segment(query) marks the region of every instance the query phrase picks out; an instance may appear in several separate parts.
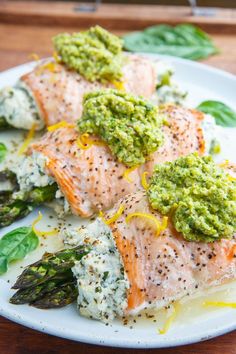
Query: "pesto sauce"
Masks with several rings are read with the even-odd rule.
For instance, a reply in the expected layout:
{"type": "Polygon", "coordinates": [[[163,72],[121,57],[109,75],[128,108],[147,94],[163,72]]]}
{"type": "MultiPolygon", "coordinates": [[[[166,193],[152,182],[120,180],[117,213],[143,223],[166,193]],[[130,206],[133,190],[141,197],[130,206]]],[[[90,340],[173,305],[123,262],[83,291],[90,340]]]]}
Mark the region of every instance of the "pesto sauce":
{"type": "Polygon", "coordinates": [[[82,118],[77,122],[80,133],[86,133],[98,135],[101,139],[107,143],[113,153],[119,161],[131,167],[144,163],[147,156],[158,149],[163,141],[163,135],[161,131],[163,120],[159,115],[157,107],[140,97],[136,97],[130,94],[111,89],[101,90],[87,94],[84,97],[82,118]]]}
{"type": "Polygon", "coordinates": [[[212,242],[224,238],[231,238],[236,230],[236,181],[231,179],[229,174],[217,165],[214,162],[210,156],[199,157],[196,152],[188,156],[179,158],[175,161],[155,166],[154,173],[148,191],[148,195],[151,206],[162,214],[170,216],[177,231],[182,233],[183,237],[189,241],[197,241],[212,242]]]}
{"type": "Polygon", "coordinates": [[[67,67],[76,71],[86,78],[89,81],[93,82],[97,80],[104,83],[118,80],[118,81],[122,79],[122,68],[123,56],[122,51],[123,41],[118,37],[110,33],[101,27],[99,26],[95,26],[84,32],[74,33],[73,34],[63,33],[58,35],[53,38],[54,47],[62,62],[67,65],[67,67]]]}

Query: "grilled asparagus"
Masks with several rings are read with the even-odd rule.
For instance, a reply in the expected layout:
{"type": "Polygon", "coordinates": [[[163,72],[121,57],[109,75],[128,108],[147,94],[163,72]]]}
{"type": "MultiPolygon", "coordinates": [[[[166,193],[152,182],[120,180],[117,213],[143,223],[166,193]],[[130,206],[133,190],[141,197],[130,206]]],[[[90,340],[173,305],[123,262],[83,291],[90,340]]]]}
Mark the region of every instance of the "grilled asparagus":
{"type": "Polygon", "coordinates": [[[36,206],[46,202],[52,201],[54,199],[56,192],[58,188],[56,183],[51,184],[44,187],[36,187],[29,191],[25,192],[19,192],[19,187],[17,183],[17,179],[15,174],[11,170],[0,171],[0,182],[8,182],[8,189],[0,191],[0,227],[8,226],[9,225],[16,220],[24,217],[30,213],[36,206]]]}
{"type": "Polygon", "coordinates": [[[45,294],[46,294],[69,282],[73,282],[74,280],[73,273],[69,270],[56,277],[38,285],[31,287],[20,289],[11,297],[10,302],[14,304],[24,304],[29,303],[31,304],[37,300],[44,298],[45,294]]]}
{"type": "Polygon", "coordinates": [[[58,308],[63,307],[75,301],[78,295],[78,290],[76,284],[76,280],[72,280],[72,281],[65,283],[60,284],[56,287],[51,292],[47,292],[44,296],[44,297],[38,299],[32,303],[31,304],[32,306],[43,309],[58,308]]]}
{"type": "Polygon", "coordinates": [[[27,267],[19,277],[13,287],[13,289],[24,289],[36,286],[43,283],[51,279],[56,279],[61,277],[66,272],[72,268],[75,262],[80,260],[83,256],[89,252],[89,249],[85,249],[83,246],[79,246],[71,249],[65,249],[54,254],[47,254],[40,260],[36,262],[27,267]]]}
{"type": "Polygon", "coordinates": [[[77,292],[76,281],[71,270],[75,263],[75,261],[79,261],[85,255],[89,252],[89,248],[84,248],[84,246],[79,246],[75,248],[62,250],[54,254],[45,254],[42,259],[28,266],[19,277],[13,287],[13,289],[18,289],[18,291],[11,297],[10,302],[14,304],[21,304],[28,303],[32,306],[45,309],[50,308],[62,307],[74,301],[78,294],[77,292]]]}

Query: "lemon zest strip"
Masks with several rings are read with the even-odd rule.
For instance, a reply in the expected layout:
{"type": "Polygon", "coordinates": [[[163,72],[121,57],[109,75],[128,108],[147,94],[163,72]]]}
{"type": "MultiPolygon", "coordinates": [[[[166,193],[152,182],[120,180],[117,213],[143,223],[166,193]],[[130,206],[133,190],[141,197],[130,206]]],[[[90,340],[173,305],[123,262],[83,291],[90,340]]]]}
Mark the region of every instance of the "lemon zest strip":
{"type": "Polygon", "coordinates": [[[171,325],[176,318],[179,310],[179,303],[175,303],[174,305],[173,303],[173,310],[172,314],[168,317],[162,329],[159,329],[159,334],[166,334],[168,330],[169,330],[171,325]]]}
{"type": "Polygon", "coordinates": [[[29,59],[33,59],[35,61],[40,61],[40,59],[39,55],[35,53],[31,53],[28,57],[29,59]]]}
{"type": "Polygon", "coordinates": [[[53,57],[56,62],[56,63],[60,64],[61,63],[61,59],[57,52],[55,50],[53,53],[53,57]]]}
{"type": "Polygon", "coordinates": [[[90,148],[91,148],[92,145],[90,141],[88,140],[89,134],[85,133],[83,134],[79,137],[78,138],[76,142],[79,147],[80,148],[84,150],[86,150],[90,148]]]}
{"type": "Polygon", "coordinates": [[[49,125],[47,129],[50,133],[51,132],[60,128],[65,127],[71,128],[75,128],[75,125],[71,123],[69,123],[65,121],[62,121],[60,122],[50,126],[49,125]]]}
{"type": "Polygon", "coordinates": [[[89,134],[87,133],[83,133],[77,140],[77,144],[81,149],[86,150],[90,148],[91,148],[92,145],[101,146],[105,146],[106,144],[104,142],[100,141],[96,141],[89,138],[89,134]]]}
{"type": "Polygon", "coordinates": [[[133,167],[126,169],[123,174],[124,179],[125,179],[130,183],[134,182],[133,181],[133,179],[129,177],[129,174],[136,170],[138,167],[139,166],[133,166],[133,167]]]}
{"type": "Polygon", "coordinates": [[[89,144],[99,146],[106,146],[105,142],[98,140],[94,140],[89,138],[89,134],[87,133],[83,134],[84,136],[86,135],[86,144],[89,144]]]}
{"type": "Polygon", "coordinates": [[[226,159],[226,160],[219,164],[219,167],[226,168],[229,164],[229,160],[226,159]]]}
{"type": "Polygon", "coordinates": [[[127,224],[129,222],[131,218],[136,217],[142,217],[147,218],[155,222],[157,228],[156,235],[157,236],[159,236],[161,231],[159,230],[161,230],[161,226],[159,221],[156,217],[151,214],[138,212],[133,212],[135,213],[131,213],[125,218],[127,224]]]}
{"type": "Polygon", "coordinates": [[[125,82],[123,81],[112,81],[112,83],[115,87],[117,90],[121,91],[125,91],[125,85],[124,87],[125,82]]]}
{"type": "Polygon", "coordinates": [[[168,217],[166,216],[164,216],[162,222],[160,229],[159,230],[161,234],[167,227],[168,223],[168,217]]]}
{"type": "Polygon", "coordinates": [[[228,180],[231,181],[236,181],[236,177],[234,177],[230,175],[228,175],[228,180]]]}
{"type": "Polygon", "coordinates": [[[28,133],[25,140],[22,145],[18,151],[18,155],[22,155],[27,149],[34,136],[37,125],[38,124],[34,123],[28,133]]]}
{"type": "Polygon", "coordinates": [[[144,189],[147,190],[149,186],[148,182],[147,184],[147,180],[146,176],[148,175],[148,172],[146,171],[142,173],[141,179],[141,183],[144,189]]]}
{"type": "Polygon", "coordinates": [[[106,146],[106,144],[105,143],[101,141],[97,141],[91,140],[89,138],[89,142],[90,141],[92,145],[101,146],[106,146]]]}
{"type": "Polygon", "coordinates": [[[109,219],[105,219],[103,215],[103,212],[101,211],[100,210],[99,215],[102,219],[106,225],[109,225],[115,222],[122,214],[125,208],[124,209],[124,205],[120,205],[119,208],[115,214],[109,219]]]}
{"type": "Polygon", "coordinates": [[[231,307],[236,309],[236,303],[228,303],[221,301],[206,301],[203,304],[203,306],[209,307],[207,306],[225,307],[231,307]]]}
{"type": "Polygon", "coordinates": [[[45,70],[43,69],[46,69],[53,73],[55,73],[56,67],[57,69],[57,64],[53,62],[46,62],[48,63],[43,64],[39,67],[38,68],[37,73],[40,74],[45,70]]]}
{"type": "Polygon", "coordinates": [[[99,214],[99,216],[102,220],[105,224],[106,223],[106,219],[104,218],[104,214],[100,209],[99,214]]]}
{"type": "Polygon", "coordinates": [[[32,225],[32,229],[37,236],[47,236],[54,235],[58,233],[58,231],[59,230],[55,229],[51,231],[41,231],[35,228],[35,225],[41,220],[43,216],[41,212],[39,210],[38,217],[33,221],[32,225]]]}

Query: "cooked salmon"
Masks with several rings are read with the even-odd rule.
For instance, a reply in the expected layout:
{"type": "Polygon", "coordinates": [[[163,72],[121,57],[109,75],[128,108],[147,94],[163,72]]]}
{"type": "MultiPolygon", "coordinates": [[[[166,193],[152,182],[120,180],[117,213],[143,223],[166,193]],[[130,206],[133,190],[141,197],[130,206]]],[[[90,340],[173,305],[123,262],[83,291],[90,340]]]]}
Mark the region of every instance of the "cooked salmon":
{"type": "MultiPolygon", "coordinates": [[[[88,92],[96,90],[103,87],[116,87],[115,83],[108,85],[103,85],[97,81],[93,83],[88,81],[79,74],[72,70],[67,69],[66,66],[57,63],[51,59],[40,64],[31,72],[21,77],[21,81],[29,88],[36,102],[41,116],[47,126],[52,125],[61,121],[74,122],[81,116],[83,95],[88,92]]],[[[155,91],[156,81],[156,75],[154,67],[150,60],[136,55],[129,55],[126,63],[123,67],[123,86],[126,91],[135,95],[141,95],[149,99],[155,91]]]]}
{"type": "Polygon", "coordinates": [[[223,239],[214,243],[194,242],[187,242],[174,228],[170,220],[167,226],[160,236],[156,235],[156,225],[154,221],[142,216],[132,217],[128,223],[124,220],[129,214],[134,213],[151,214],[162,223],[163,219],[162,215],[150,208],[146,193],[142,191],[139,191],[134,194],[127,196],[116,204],[113,209],[104,216],[108,219],[115,214],[120,205],[124,205],[124,211],[117,221],[110,225],[118,249],[122,257],[124,265],[130,284],[130,288],[128,294],[128,302],[127,313],[133,313],[145,307],[162,307],[185,296],[210,287],[222,284],[236,278],[236,238],[229,240],[223,239]]]}
{"type": "Polygon", "coordinates": [[[141,188],[141,178],[144,171],[151,175],[155,163],[174,160],[178,157],[197,151],[201,154],[204,152],[204,141],[201,126],[203,115],[196,111],[174,106],[168,106],[160,112],[166,117],[167,123],[163,127],[163,131],[165,138],[163,146],[151,156],[148,162],[142,166],[138,167],[130,173],[127,180],[124,175],[127,168],[124,164],[117,161],[107,146],[94,144],[89,149],[82,149],[78,147],[77,140],[79,135],[75,129],[67,127],[61,128],[48,133],[39,141],[33,144],[30,151],[36,151],[42,153],[47,159],[46,172],[55,179],[61,191],[69,203],[72,211],[76,215],[84,217],[89,217],[102,210],[111,208],[120,198],[141,188]]]}

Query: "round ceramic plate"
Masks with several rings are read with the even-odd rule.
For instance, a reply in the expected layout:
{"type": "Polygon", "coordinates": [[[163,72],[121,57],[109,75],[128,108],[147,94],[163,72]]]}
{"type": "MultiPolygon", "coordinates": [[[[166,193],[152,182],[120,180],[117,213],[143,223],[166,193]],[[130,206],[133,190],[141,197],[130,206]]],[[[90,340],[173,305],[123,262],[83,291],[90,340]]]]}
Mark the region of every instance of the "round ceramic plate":
{"type": "MultiPolygon", "coordinates": [[[[210,293],[182,304],[180,313],[168,332],[164,335],[160,335],[158,330],[165,319],[165,312],[152,313],[153,317],[149,319],[137,318],[136,323],[130,318],[125,326],[119,319],[108,325],[79,316],[75,305],[56,310],[39,310],[26,305],[17,306],[9,304],[9,299],[13,292],[10,287],[14,282],[17,275],[21,273],[23,266],[39,259],[45,249],[49,251],[60,248],[60,243],[55,237],[51,236],[40,249],[34,252],[22,262],[11,265],[9,272],[0,278],[0,314],[16,322],[34,329],[62,337],[88,343],[121,347],[148,348],[154,348],[176,346],[205,340],[222,334],[231,331],[236,328],[236,315],[235,310],[227,308],[206,308],[202,306],[204,298],[227,300],[232,301],[236,294],[236,287],[235,282],[223,288],[214,289],[214,294],[210,293]]],[[[235,94],[236,90],[236,78],[232,75],[195,62],[170,57],[160,56],[165,60],[172,63],[175,69],[175,79],[181,87],[189,92],[187,104],[192,107],[196,107],[202,100],[214,99],[222,101],[236,110],[235,94]]],[[[227,128],[222,135],[222,151],[218,159],[228,159],[236,163],[236,130],[227,128]]],[[[4,72],[0,74],[0,87],[8,86],[14,84],[19,77],[33,68],[34,63],[29,63],[4,72]]],[[[10,149],[13,142],[22,138],[22,133],[14,131],[0,134],[0,141],[6,143],[10,149]]],[[[52,212],[42,207],[43,217],[41,227],[45,229],[56,225],[57,221],[55,214],[51,219],[47,219],[52,212]]],[[[37,216],[36,210],[25,219],[15,223],[9,227],[1,230],[0,236],[10,230],[19,226],[30,224],[37,216]]],[[[73,219],[72,222],[80,222],[77,220],[73,219]]]]}

